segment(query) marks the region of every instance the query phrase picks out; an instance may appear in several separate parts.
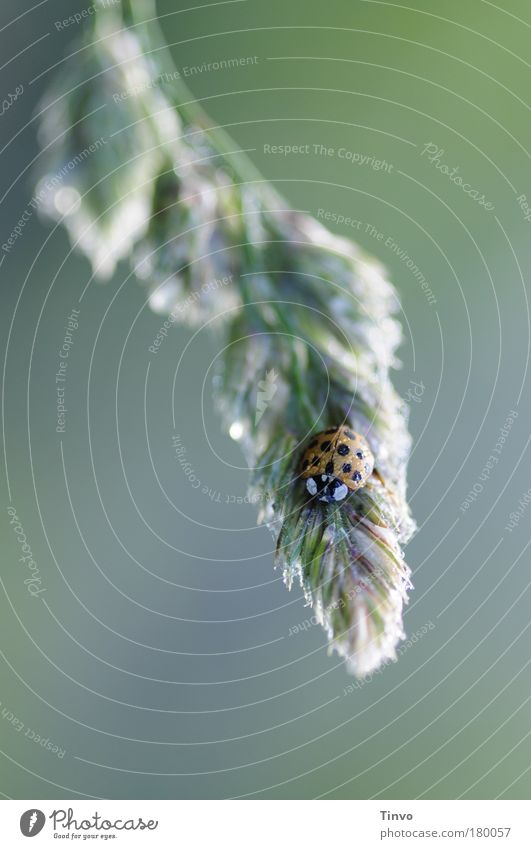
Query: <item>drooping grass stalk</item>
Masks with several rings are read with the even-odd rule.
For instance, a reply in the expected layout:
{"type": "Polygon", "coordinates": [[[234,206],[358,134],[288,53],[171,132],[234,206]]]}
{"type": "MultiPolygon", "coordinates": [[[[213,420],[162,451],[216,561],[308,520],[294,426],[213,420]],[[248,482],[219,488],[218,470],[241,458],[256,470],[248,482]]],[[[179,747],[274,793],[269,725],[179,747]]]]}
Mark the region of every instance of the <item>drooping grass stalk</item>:
{"type": "Polygon", "coordinates": [[[216,399],[226,427],[240,442],[253,473],[250,485],[261,501],[260,521],[267,522],[277,537],[276,560],[289,587],[298,580],[331,642],[356,674],[363,675],[391,657],[402,634],[402,610],[411,579],[401,548],[415,530],[405,497],[410,442],[404,406],[388,378],[401,337],[397,297],[382,268],[350,241],[335,237],[308,215],[293,211],[221,130],[212,127],[177,75],[159,31],[152,2],[123,2],[122,13],[102,3],[92,30],[49,93],[43,115],[43,138],[46,148],[44,207],[52,216],[63,218],[72,238],[102,276],[111,274],[118,259],[127,258],[148,291],[152,309],[196,325],[215,317],[225,336],[225,350],[215,381],[216,399]],[[311,435],[344,422],[367,438],[377,463],[366,485],[340,503],[329,505],[310,498],[299,476],[301,452],[311,435]],[[212,280],[230,280],[205,297],[201,286],[212,280]],[[52,178],[74,159],[77,164],[58,182],[52,178]],[[97,152],[78,158],[98,138],[104,139],[97,152]]]}

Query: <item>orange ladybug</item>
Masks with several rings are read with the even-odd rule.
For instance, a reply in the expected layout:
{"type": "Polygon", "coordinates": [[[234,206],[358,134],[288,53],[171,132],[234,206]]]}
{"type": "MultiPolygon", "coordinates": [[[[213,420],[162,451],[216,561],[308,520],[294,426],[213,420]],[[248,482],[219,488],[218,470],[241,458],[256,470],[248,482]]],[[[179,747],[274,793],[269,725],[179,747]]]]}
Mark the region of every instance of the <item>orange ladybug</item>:
{"type": "Polygon", "coordinates": [[[331,503],[343,500],[351,491],[355,491],[364,486],[373,470],[375,461],[374,456],[366,439],[346,426],[338,426],[326,430],[312,439],[302,458],[301,478],[306,480],[307,491],[313,496],[318,496],[320,501],[331,503]]]}

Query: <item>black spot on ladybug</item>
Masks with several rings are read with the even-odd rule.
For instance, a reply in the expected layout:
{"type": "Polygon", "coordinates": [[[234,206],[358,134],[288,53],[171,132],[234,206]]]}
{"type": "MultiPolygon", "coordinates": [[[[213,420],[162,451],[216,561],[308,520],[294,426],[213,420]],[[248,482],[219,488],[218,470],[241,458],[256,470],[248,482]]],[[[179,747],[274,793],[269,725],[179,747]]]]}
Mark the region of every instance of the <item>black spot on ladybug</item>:
{"type": "Polygon", "coordinates": [[[355,471],[352,477],[352,480],[356,482],[358,482],[362,480],[362,476],[360,472],[359,471],[355,471]]]}
{"type": "Polygon", "coordinates": [[[349,452],[349,448],[347,445],[343,443],[344,444],[340,444],[337,450],[340,455],[342,456],[346,456],[349,452]]]}
{"type": "Polygon", "coordinates": [[[327,451],[330,449],[331,443],[330,441],[326,441],[322,443],[321,444],[321,450],[323,451],[327,451]]]}
{"type": "Polygon", "coordinates": [[[348,474],[349,473],[351,472],[352,468],[351,464],[349,463],[345,463],[342,467],[343,472],[348,474]]]}
{"type": "Polygon", "coordinates": [[[319,458],[316,456],[315,455],[312,459],[312,465],[318,465],[319,461],[319,458]]]}
{"type": "Polygon", "coordinates": [[[334,474],[334,465],[332,461],[329,461],[326,465],[325,469],[326,475],[330,475],[334,474]]]}
{"type": "Polygon", "coordinates": [[[346,436],[351,439],[354,440],[356,439],[356,434],[350,430],[346,429],[345,432],[346,436]]]}
{"type": "Polygon", "coordinates": [[[359,452],[356,452],[356,456],[360,459],[363,459],[363,453],[361,451],[357,451],[359,452]]]}
{"type": "Polygon", "coordinates": [[[309,461],[308,460],[304,460],[303,467],[304,471],[305,470],[307,469],[309,465],[309,461]]]}

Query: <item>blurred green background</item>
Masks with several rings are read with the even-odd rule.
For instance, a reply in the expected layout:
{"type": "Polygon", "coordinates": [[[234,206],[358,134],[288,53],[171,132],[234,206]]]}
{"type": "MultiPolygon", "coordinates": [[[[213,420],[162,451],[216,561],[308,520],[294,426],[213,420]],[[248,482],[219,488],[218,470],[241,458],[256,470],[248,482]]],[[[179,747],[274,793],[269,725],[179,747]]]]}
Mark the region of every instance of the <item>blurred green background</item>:
{"type": "MultiPolygon", "coordinates": [[[[407,549],[415,586],[405,619],[408,636],[420,634],[385,671],[356,689],[318,626],[288,635],[311,615],[297,588],[289,594],[272,568],[272,538],[256,525],[255,507],[226,502],[246,492],[247,473],[238,446],[222,433],[203,379],[218,349],[204,333],[191,344],[177,377],[177,423],[188,459],[201,487],[195,490],[174,458],[171,391],[177,361],[192,333],[178,327],[152,359],[147,350],[162,321],[147,309],[145,293],[121,265],[108,285],[92,282],[88,262],[71,252],[65,233],[32,216],[0,267],[4,431],[7,471],[2,461],[2,560],[0,688],[1,793],[8,798],[220,798],[238,796],[292,798],[527,798],[529,793],[529,512],[507,525],[529,487],[528,287],[531,228],[518,197],[531,195],[529,143],[531,14],[525,0],[422,3],[413,6],[358,0],[270,0],[206,5],[159,0],[158,11],[178,69],[239,57],[258,57],[251,64],[190,75],[186,81],[216,123],[222,124],[295,208],[354,218],[360,225],[330,228],[354,239],[387,266],[401,296],[404,339],[395,384],[404,398],[414,395],[410,423],[415,442],[408,483],[419,532],[407,549]],[[66,434],[55,433],[55,375],[66,322],[73,307],[81,310],[68,365],[66,434]],[[8,511],[11,504],[23,527],[46,592],[32,599],[8,511]],[[484,208],[436,165],[457,171],[494,208],[484,208]],[[267,145],[309,145],[309,154],[284,156],[267,153],[267,145]],[[387,162],[380,171],[359,162],[364,156],[387,162]],[[410,265],[422,272],[433,297],[428,297],[410,265]],[[314,144],[335,150],[330,156],[314,152],[314,144]],[[444,150],[432,163],[423,150],[444,150]],[[478,497],[462,506],[475,486],[478,497]]],[[[57,63],[71,48],[86,23],[57,30],[55,22],[89,5],[68,0],[32,4],[3,0],[0,24],[3,98],[22,84],[25,92],[1,117],[1,240],[3,244],[33,197],[31,166],[39,155],[35,110],[57,63]]]]}

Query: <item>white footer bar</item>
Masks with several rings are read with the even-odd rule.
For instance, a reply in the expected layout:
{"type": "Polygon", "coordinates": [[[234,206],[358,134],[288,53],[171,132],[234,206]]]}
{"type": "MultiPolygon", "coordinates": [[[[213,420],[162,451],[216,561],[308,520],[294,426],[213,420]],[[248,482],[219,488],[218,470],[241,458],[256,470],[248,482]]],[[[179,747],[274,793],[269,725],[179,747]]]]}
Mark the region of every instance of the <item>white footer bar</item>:
{"type": "Polygon", "coordinates": [[[67,845],[181,847],[206,849],[229,846],[233,849],[267,849],[293,847],[329,849],[335,845],[355,849],[401,846],[411,848],[458,846],[528,849],[531,845],[531,829],[528,823],[529,804],[524,801],[357,801],[294,801],[290,800],[236,801],[114,800],[83,801],[0,801],[0,845],[7,847],[28,846],[28,838],[36,837],[35,847],[67,845]]]}

